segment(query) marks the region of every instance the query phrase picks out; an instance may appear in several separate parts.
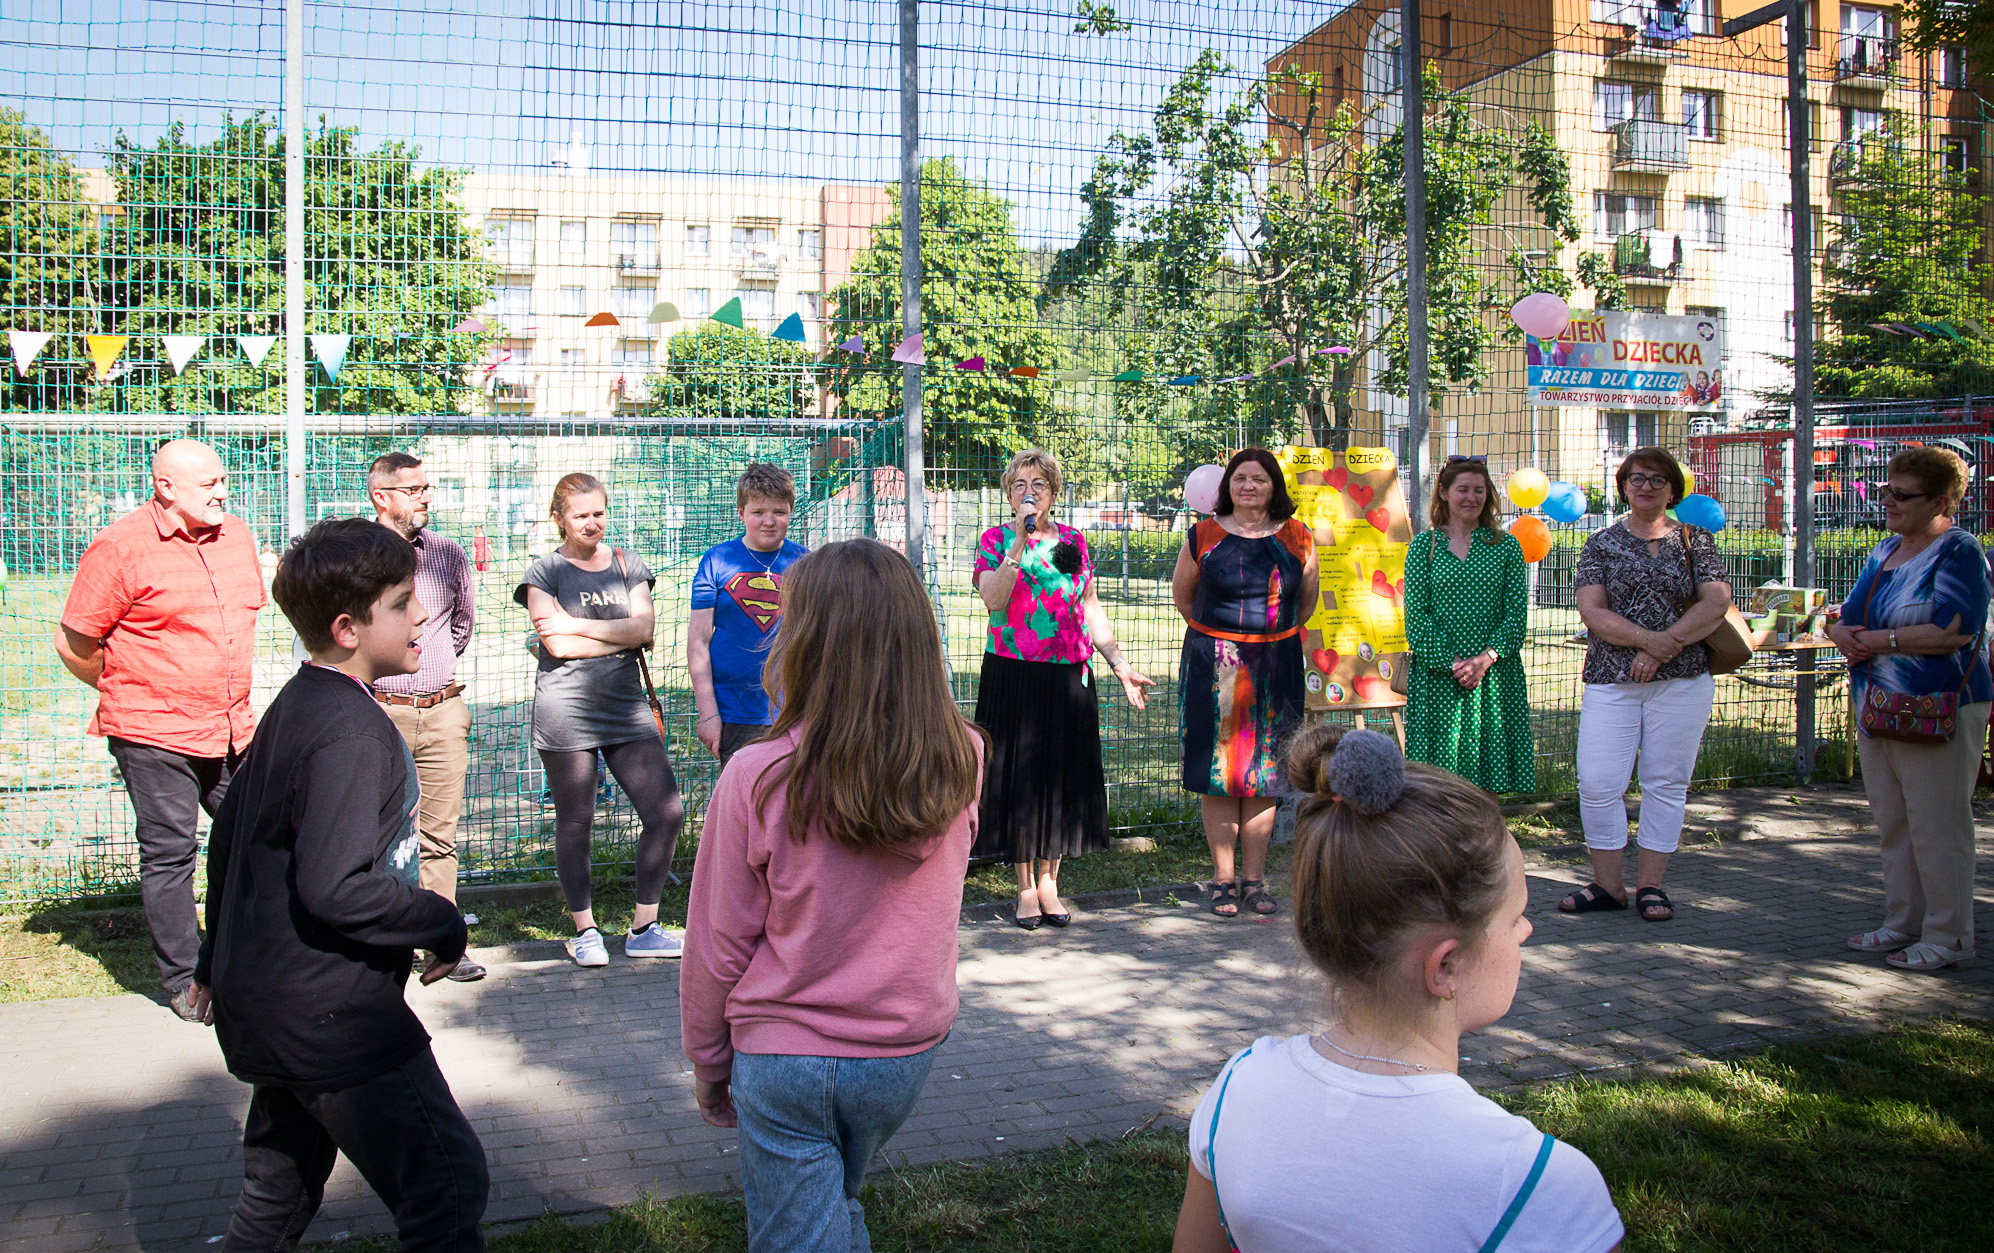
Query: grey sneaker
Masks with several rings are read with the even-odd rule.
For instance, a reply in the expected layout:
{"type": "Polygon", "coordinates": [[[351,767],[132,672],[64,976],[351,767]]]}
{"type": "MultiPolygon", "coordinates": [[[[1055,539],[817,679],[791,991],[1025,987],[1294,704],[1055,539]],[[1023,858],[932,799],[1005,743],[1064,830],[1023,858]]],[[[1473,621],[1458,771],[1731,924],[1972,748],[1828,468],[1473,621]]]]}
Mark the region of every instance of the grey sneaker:
{"type": "Polygon", "coordinates": [[[460,959],[452,970],[445,978],[449,981],[464,983],[479,981],[486,977],[488,971],[485,967],[466,956],[460,959]]]}
{"type": "Polygon", "coordinates": [[[186,1021],[200,1023],[202,1018],[194,1009],[193,1001],[194,991],[191,983],[173,992],[170,997],[170,1008],[180,1018],[186,1021]]]}
{"type": "Polygon", "coordinates": [[[604,941],[598,929],[591,927],[565,943],[568,953],[578,966],[586,968],[598,968],[609,965],[609,959],[604,941]]]}
{"type": "Polygon", "coordinates": [[[625,954],[631,958],[678,958],[682,956],[683,946],[683,933],[673,932],[654,924],[642,933],[631,932],[625,936],[625,954]]]}

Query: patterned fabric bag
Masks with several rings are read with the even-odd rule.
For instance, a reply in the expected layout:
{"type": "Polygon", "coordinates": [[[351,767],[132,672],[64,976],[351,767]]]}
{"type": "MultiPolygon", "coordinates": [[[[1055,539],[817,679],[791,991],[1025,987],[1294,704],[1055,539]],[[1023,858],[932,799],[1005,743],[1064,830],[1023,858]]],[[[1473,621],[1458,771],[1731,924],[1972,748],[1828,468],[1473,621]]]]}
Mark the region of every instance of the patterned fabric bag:
{"type": "MultiPolygon", "coordinates": [[[[1973,661],[1978,655],[1981,635],[1976,635],[1975,642],[1968,654],[1958,689],[1951,692],[1921,695],[1891,691],[1872,680],[1867,689],[1858,720],[1861,731],[1869,737],[1926,745],[1947,743],[1956,735],[1958,710],[1969,682],[1973,661]]],[[[1869,628],[1869,609],[1875,593],[1877,580],[1873,578],[1863,609],[1864,630],[1869,628]]]]}

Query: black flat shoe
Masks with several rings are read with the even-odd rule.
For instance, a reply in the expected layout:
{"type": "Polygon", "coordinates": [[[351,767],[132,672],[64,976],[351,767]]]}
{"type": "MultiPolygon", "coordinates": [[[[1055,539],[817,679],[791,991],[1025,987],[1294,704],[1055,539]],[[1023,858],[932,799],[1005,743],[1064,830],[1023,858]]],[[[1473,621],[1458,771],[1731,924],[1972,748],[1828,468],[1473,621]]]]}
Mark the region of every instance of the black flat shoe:
{"type": "MultiPolygon", "coordinates": [[[[1014,915],[1012,921],[1015,926],[1028,931],[1036,931],[1040,926],[1045,915],[1036,915],[1029,917],[1019,917],[1014,915]]],[[[1063,922],[1055,925],[1064,925],[1063,922]]]]}
{"type": "Polygon", "coordinates": [[[1046,924],[1056,928],[1063,928],[1069,925],[1071,918],[1070,913],[1061,913],[1059,914],[1042,914],[1041,917],[1046,924]]]}

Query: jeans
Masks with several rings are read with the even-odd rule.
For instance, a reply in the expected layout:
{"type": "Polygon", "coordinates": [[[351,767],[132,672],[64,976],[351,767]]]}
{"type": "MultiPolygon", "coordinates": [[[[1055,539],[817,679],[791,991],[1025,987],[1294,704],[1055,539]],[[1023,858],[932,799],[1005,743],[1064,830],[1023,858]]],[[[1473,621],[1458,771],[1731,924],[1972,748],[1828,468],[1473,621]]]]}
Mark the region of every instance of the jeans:
{"type": "Polygon", "coordinates": [[[455,903],[458,868],[457,835],[469,760],[468,738],[472,720],[467,702],[459,695],[427,708],[390,704],[381,706],[407,742],[416,765],[420,789],[419,830],[421,886],[455,903]]]}
{"type": "Polygon", "coordinates": [[[476,1253],[484,1247],[480,1225],[490,1188],[483,1146],[457,1105],[428,1048],[413,1059],[370,1080],[330,1093],[255,1085],[244,1132],[244,1185],[223,1245],[223,1253],[290,1253],[319,1208],[337,1153],[343,1152],[392,1213],[403,1253],[476,1253]]]}
{"type": "Polygon", "coordinates": [[[112,736],[108,746],[124,778],[136,816],[136,837],[140,854],[140,890],[163,988],[174,994],[191,981],[201,941],[192,884],[198,848],[197,823],[201,810],[212,817],[222,802],[232,771],[240,760],[238,753],[218,758],[197,757],[112,736]]]}
{"type": "Polygon", "coordinates": [[[1607,851],[1625,848],[1628,830],[1624,797],[1638,756],[1642,796],[1638,842],[1641,850],[1673,854],[1679,844],[1688,788],[1714,700],[1714,677],[1706,673],[1692,678],[1608,684],[1587,684],[1584,688],[1576,754],[1582,823],[1588,848],[1607,851]]]}
{"type": "Polygon", "coordinates": [[[870,1243],[859,1195],[869,1161],[910,1114],[934,1060],[936,1047],[906,1057],[852,1058],[736,1053],[730,1083],[737,1112],[750,1253],[870,1253],[870,1243]]]}

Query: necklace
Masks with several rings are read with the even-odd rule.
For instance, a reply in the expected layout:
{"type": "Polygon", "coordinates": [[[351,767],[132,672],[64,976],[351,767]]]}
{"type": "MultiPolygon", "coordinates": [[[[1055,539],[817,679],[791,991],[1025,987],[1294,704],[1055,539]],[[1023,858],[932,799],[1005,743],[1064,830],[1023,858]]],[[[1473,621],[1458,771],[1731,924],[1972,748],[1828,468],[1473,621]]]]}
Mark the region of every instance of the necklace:
{"type": "Polygon", "coordinates": [[[1405,1061],[1399,1059],[1359,1054],[1343,1048],[1330,1039],[1326,1033],[1317,1033],[1315,1037],[1335,1051],[1353,1059],[1377,1063],[1396,1065],[1409,1068],[1419,1072],[1425,1072],[1430,1068],[1423,1064],[1405,1061]]]}
{"type": "MultiPolygon", "coordinates": [[[[762,572],[766,575],[772,575],[774,561],[781,556],[783,549],[783,544],[779,543],[777,547],[768,554],[768,560],[762,564],[762,572]]],[[[755,549],[743,539],[743,547],[749,553],[759,555],[759,550],[755,549]]]]}

